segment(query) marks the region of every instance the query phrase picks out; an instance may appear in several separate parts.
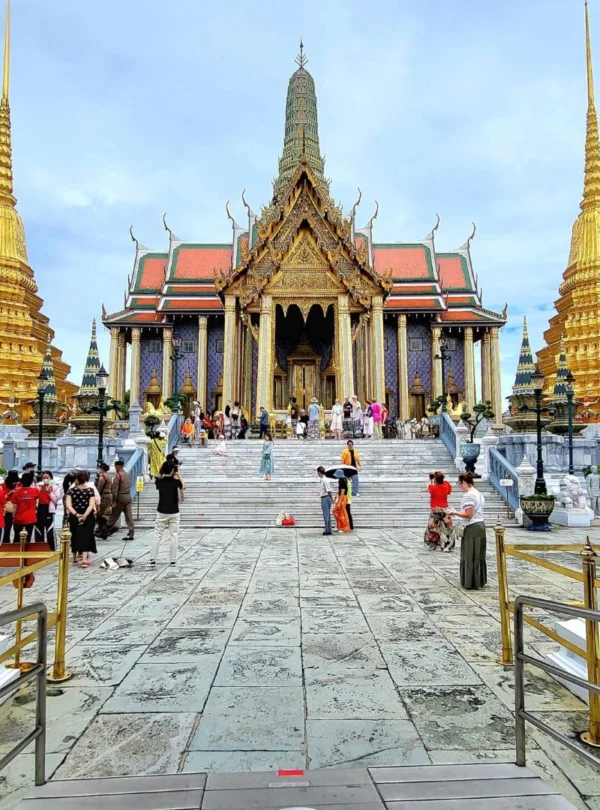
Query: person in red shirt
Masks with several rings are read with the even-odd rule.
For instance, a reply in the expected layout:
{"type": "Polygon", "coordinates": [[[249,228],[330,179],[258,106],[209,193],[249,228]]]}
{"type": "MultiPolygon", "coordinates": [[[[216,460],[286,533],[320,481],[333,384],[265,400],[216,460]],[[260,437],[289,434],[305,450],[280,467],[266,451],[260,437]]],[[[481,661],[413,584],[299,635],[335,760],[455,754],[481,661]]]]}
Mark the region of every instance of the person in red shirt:
{"type": "Polygon", "coordinates": [[[20,486],[19,478],[19,474],[16,469],[12,469],[7,474],[3,482],[0,486],[0,497],[2,516],[2,533],[0,533],[0,542],[4,541],[9,542],[13,523],[13,506],[10,502],[10,495],[14,490],[20,486]]]}
{"type": "Polygon", "coordinates": [[[19,542],[20,538],[20,533],[24,528],[27,533],[27,542],[31,541],[32,534],[37,522],[37,505],[40,493],[38,488],[34,484],[34,473],[24,473],[21,477],[21,486],[13,491],[9,497],[14,506],[13,521],[13,525],[14,535],[13,542],[19,542]]]}
{"type": "Polygon", "coordinates": [[[39,490],[39,500],[37,510],[37,535],[36,539],[40,542],[47,542],[51,551],[55,551],[54,520],[57,504],[60,499],[60,488],[53,481],[53,475],[51,471],[44,471],[38,484],[39,490]]]}
{"type": "Polygon", "coordinates": [[[429,550],[447,552],[451,551],[455,545],[455,539],[452,527],[452,520],[448,513],[448,497],[452,491],[451,485],[446,481],[442,472],[437,471],[430,474],[430,483],[428,489],[430,496],[430,516],[424,538],[425,547],[429,550]]]}

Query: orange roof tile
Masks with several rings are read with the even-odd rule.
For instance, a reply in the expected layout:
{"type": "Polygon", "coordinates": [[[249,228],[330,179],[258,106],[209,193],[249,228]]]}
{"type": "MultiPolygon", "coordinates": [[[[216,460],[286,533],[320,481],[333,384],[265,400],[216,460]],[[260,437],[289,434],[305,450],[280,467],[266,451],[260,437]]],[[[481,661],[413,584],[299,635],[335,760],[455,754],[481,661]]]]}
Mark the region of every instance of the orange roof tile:
{"type": "Polygon", "coordinates": [[[231,270],[232,250],[231,245],[180,245],[174,250],[170,274],[170,280],[180,280],[213,279],[215,267],[222,271],[227,271],[231,270]]]}
{"type": "Polygon", "coordinates": [[[441,313],[441,320],[446,321],[491,322],[496,322],[501,319],[493,318],[485,313],[472,310],[449,310],[441,313]]]}
{"type": "Polygon", "coordinates": [[[399,280],[408,279],[412,280],[419,279],[430,279],[435,278],[429,249],[425,245],[419,244],[396,245],[392,244],[374,245],[374,268],[379,274],[383,274],[385,270],[392,269],[393,278],[399,280]]]}
{"type": "Polygon", "coordinates": [[[164,298],[161,304],[161,310],[192,310],[215,309],[222,309],[222,302],[218,297],[208,298],[202,298],[199,297],[192,299],[164,298]]]}
{"type": "Polygon", "coordinates": [[[157,291],[161,288],[164,278],[167,259],[166,254],[147,254],[140,259],[134,289],[135,292],[153,292],[157,291]]]}
{"type": "Polygon", "coordinates": [[[441,254],[437,253],[440,280],[443,290],[472,290],[472,285],[469,276],[466,259],[462,256],[457,254],[441,254]]]}
{"type": "Polygon", "coordinates": [[[436,297],[418,298],[389,297],[386,301],[386,307],[405,310],[408,309],[420,309],[441,310],[443,307],[440,299],[436,297]]]}

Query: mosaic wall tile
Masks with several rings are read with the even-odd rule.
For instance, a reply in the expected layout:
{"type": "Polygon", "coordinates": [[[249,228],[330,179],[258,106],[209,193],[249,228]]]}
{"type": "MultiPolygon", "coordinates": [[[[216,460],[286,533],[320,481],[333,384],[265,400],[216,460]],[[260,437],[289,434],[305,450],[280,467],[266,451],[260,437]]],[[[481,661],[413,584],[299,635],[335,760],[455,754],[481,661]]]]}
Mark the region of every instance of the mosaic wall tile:
{"type": "Polygon", "coordinates": [[[429,397],[431,390],[431,337],[430,326],[423,324],[417,324],[409,323],[407,328],[408,346],[408,359],[409,387],[412,386],[416,372],[418,371],[423,385],[429,397]],[[420,350],[417,350],[417,345],[420,350]]]}
{"type": "Polygon", "coordinates": [[[449,340],[455,342],[455,349],[449,352],[451,358],[449,363],[446,364],[446,380],[451,369],[452,371],[455,383],[464,393],[464,335],[453,332],[446,335],[449,340]]]}
{"type": "Polygon", "coordinates": [[[208,329],[208,396],[210,400],[210,407],[214,408],[213,391],[217,386],[221,377],[223,366],[223,350],[224,328],[223,316],[217,319],[210,319],[208,329]],[[220,352],[217,352],[217,341],[219,341],[220,352]]]}
{"type": "Polygon", "coordinates": [[[163,359],[162,334],[151,338],[142,336],[140,350],[140,390],[142,398],[145,402],[144,392],[149,384],[153,370],[156,370],[158,381],[162,385],[162,365],[163,359]]]}
{"type": "Polygon", "coordinates": [[[252,393],[251,400],[252,414],[249,416],[252,418],[256,412],[257,405],[256,401],[257,393],[258,358],[258,341],[253,341],[252,366],[252,393]]]}
{"type": "Polygon", "coordinates": [[[397,321],[395,317],[388,316],[384,323],[384,339],[385,353],[384,357],[385,369],[385,381],[386,389],[391,389],[392,392],[389,400],[389,406],[390,414],[395,416],[398,412],[398,357],[397,334],[397,321]]]}
{"type": "Polygon", "coordinates": [[[178,363],[177,380],[178,388],[183,385],[188,369],[193,386],[197,389],[198,342],[198,326],[197,321],[176,323],[173,338],[180,338],[182,342],[181,350],[182,356],[178,363]],[[193,346],[193,351],[186,351],[186,343],[193,346]]]}

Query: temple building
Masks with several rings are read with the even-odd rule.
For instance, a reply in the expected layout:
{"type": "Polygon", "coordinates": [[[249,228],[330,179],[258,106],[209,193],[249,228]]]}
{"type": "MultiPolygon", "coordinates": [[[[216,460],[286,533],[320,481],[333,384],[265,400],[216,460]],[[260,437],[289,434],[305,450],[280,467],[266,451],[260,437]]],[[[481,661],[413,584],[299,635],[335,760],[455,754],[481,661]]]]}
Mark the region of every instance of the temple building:
{"type": "Polygon", "coordinates": [[[600,157],[598,120],[595,105],[588,8],[585,4],[585,30],[588,102],[587,109],[583,198],[581,204],[581,212],[573,225],[568,265],[563,275],[563,281],[559,288],[559,299],[555,302],[556,314],[550,318],[549,327],[544,334],[546,346],[538,353],[540,371],[546,376],[545,389],[550,396],[554,388],[560,353],[560,341],[564,338],[567,364],[575,377],[575,396],[579,401],[596,402],[600,396],[600,157]]]}
{"type": "MultiPolygon", "coordinates": [[[[2,95],[0,102],[0,404],[13,400],[14,408],[22,419],[32,414],[31,401],[37,396],[38,380],[48,345],[54,335],[47,318],[41,311],[43,301],[38,295],[33,271],[29,264],[23,223],[16,209],[16,200],[13,193],[12,147],[9,96],[10,60],[10,0],[8,0],[6,22],[2,95]]],[[[59,401],[67,402],[78,389],[66,380],[71,368],[62,360],[62,352],[51,346],[55,378],[56,395],[59,401]]]]}
{"type": "Polygon", "coordinates": [[[450,359],[444,363],[446,392],[469,407],[479,398],[491,400],[499,422],[502,414],[499,335],[507,315],[485,310],[471,259],[470,238],[454,252],[438,252],[435,242],[439,221],[425,238],[412,242],[376,243],[374,224],[379,207],[363,227],[356,225],[360,197],[347,215],[333,201],[320,147],[315,86],[301,45],[297,68],[288,84],[283,151],[269,204],[256,214],[242,193],[248,223],[239,224],[228,211],[233,235],[227,244],[182,241],[164,222],[169,239],[166,250],[154,251],[136,242],[134,265],[123,310],[109,315],[103,309],[103,323],[110,331],[110,395],[121,401],[129,388],[131,403],[145,404],[181,391],[210,409],[238,400],[253,417],[261,406],[281,412],[293,395],[304,408],[314,396],[329,409],[335,399],[353,395],[387,402],[391,414],[421,418],[431,400],[443,394],[441,340],[450,359]],[[483,377],[476,392],[475,343],[480,345],[483,377]]]}

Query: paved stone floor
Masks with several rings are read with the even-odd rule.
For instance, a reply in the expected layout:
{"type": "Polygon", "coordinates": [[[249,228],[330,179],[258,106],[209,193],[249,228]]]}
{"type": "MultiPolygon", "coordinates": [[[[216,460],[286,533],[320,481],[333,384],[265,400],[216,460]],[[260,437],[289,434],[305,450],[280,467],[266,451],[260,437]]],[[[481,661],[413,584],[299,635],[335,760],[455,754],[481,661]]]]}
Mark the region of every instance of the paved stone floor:
{"type": "MultiPolygon", "coordinates": [[[[225,771],[514,761],[513,676],[495,663],[500,643],[493,533],[489,531],[489,586],[481,592],[463,592],[459,586],[459,554],[433,554],[423,549],[421,530],[367,530],[325,538],[316,530],[273,529],[232,530],[182,531],[178,564],[170,568],[164,555],[155,569],[148,565],[149,532],[142,533],[126,550],[137,561],[131,570],[71,569],[67,663],[74,679],[48,690],[48,771],[56,778],[169,773],[180,771],[225,771]]],[[[540,733],[529,731],[529,766],[551,782],[578,807],[600,810],[600,773],[540,733]]],[[[541,672],[528,672],[527,707],[570,735],[586,727],[585,705],[541,672]]],[[[510,590],[564,600],[580,598],[580,585],[516,559],[509,561],[510,590]]],[[[32,727],[33,693],[25,690],[0,707],[0,755],[32,727]]],[[[13,808],[33,777],[33,757],[30,752],[21,755],[0,776],[0,808],[13,808]]],[[[44,572],[27,598],[52,601],[56,583],[44,572]]],[[[548,539],[581,547],[586,532],[558,529],[548,539]]],[[[530,648],[541,655],[555,646],[533,629],[526,630],[530,648]]],[[[554,554],[551,558],[578,569],[577,547],[573,553],[554,554]]],[[[509,529],[507,541],[541,541],[520,529],[509,529]]],[[[121,543],[102,543],[102,556],[121,551],[121,543]]],[[[3,588],[0,610],[7,609],[15,593],[3,588]]],[[[600,530],[592,530],[592,540],[600,542],[600,530]]]]}

